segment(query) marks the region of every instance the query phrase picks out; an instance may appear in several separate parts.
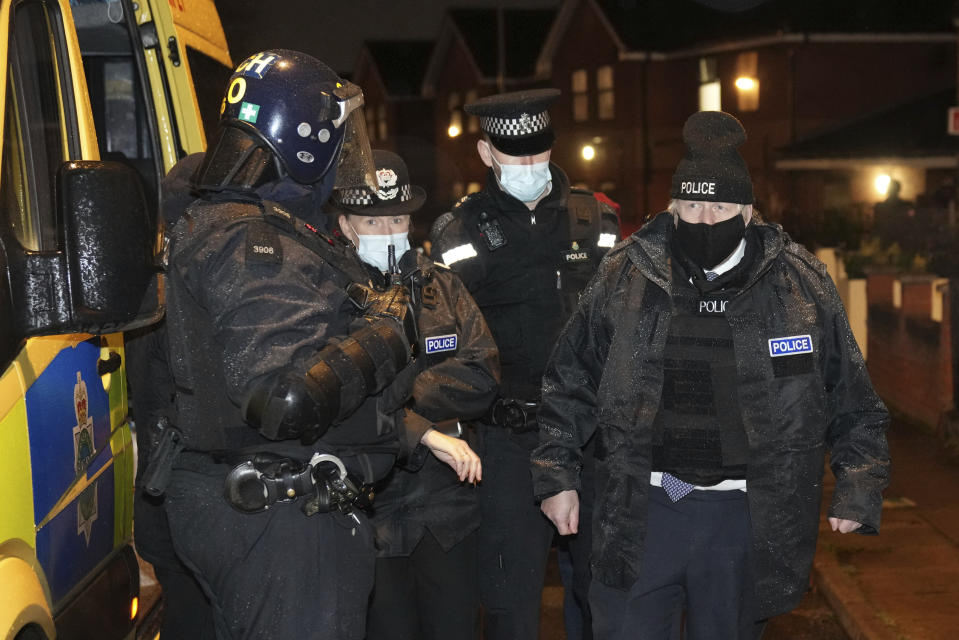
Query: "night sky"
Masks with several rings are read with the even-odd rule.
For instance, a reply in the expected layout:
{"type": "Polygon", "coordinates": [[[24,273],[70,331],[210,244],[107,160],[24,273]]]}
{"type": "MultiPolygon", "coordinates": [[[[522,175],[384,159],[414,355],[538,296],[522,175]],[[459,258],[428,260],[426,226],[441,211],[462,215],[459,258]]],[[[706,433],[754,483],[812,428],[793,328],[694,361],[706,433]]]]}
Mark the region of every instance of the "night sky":
{"type": "Polygon", "coordinates": [[[558,8],[561,0],[346,0],[338,3],[328,0],[216,0],[233,58],[237,62],[254,52],[271,47],[296,49],[313,55],[341,73],[351,73],[362,44],[365,40],[434,40],[438,35],[445,8],[457,6],[519,8],[558,8]]]}

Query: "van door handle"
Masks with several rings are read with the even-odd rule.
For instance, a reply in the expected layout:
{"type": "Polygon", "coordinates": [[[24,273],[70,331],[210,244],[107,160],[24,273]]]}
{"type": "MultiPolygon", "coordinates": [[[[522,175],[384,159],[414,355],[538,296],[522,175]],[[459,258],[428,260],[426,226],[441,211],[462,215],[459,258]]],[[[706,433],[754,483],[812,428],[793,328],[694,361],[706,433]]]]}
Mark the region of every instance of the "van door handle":
{"type": "Polygon", "coordinates": [[[120,354],[116,352],[111,352],[107,359],[98,359],[97,366],[98,375],[103,376],[111,373],[119,369],[122,360],[120,354]]]}

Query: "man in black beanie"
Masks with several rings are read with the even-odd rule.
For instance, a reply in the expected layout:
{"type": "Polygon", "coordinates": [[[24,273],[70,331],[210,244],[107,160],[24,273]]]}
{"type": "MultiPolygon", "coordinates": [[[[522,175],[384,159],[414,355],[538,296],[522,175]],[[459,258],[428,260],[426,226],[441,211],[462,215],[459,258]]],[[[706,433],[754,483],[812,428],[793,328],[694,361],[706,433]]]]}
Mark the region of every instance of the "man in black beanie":
{"type": "Polygon", "coordinates": [[[540,413],[540,444],[532,457],[535,492],[560,533],[575,533],[579,528],[581,444],[594,437],[596,466],[593,501],[592,579],[589,596],[595,638],[673,639],[684,611],[686,638],[759,639],[768,618],[796,607],[806,589],[817,538],[824,458],[828,448],[836,485],[828,518],[834,532],[878,533],[883,489],[888,482],[887,410],[874,391],[838,294],[823,265],[775,225],[762,222],[754,213],[752,182],[738,149],[746,135],[738,120],[724,112],[701,112],[689,117],[683,131],[686,152],[673,177],[670,207],[609,253],[559,340],[546,371],[540,413]]]}

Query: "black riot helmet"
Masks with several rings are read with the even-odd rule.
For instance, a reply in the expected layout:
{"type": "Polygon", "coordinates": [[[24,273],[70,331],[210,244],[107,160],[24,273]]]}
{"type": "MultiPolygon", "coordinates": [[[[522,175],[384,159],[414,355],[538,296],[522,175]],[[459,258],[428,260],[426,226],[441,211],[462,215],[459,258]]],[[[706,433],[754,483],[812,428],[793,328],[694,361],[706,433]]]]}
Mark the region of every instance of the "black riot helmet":
{"type": "Polygon", "coordinates": [[[202,190],[253,189],[267,182],[288,178],[302,185],[316,185],[322,181],[325,190],[334,188],[375,188],[376,180],[362,109],[363,95],[359,87],[341,78],[326,65],[307,54],[285,49],[271,49],[254,54],[239,64],[231,76],[222,102],[219,127],[196,177],[196,184],[202,190]]]}

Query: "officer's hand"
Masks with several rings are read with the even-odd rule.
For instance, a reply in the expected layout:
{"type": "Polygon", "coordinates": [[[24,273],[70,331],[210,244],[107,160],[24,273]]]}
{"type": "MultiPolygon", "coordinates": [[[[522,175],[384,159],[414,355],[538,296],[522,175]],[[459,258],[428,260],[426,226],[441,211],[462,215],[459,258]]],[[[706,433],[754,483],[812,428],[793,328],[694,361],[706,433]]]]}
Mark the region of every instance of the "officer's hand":
{"type": "Polygon", "coordinates": [[[543,500],[541,504],[541,510],[555,525],[560,535],[569,535],[578,533],[579,504],[578,493],[574,490],[566,490],[543,500]]]}
{"type": "Polygon", "coordinates": [[[838,530],[841,533],[849,533],[858,529],[863,525],[860,523],[855,521],[833,517],[829,517],[828,520],[833,532],[838,530]]]}
{"type": "Polygon", "coordinates": [[[421,437],[421,443],[427,446],[438,459],[452,468],[457,474],[460,481],[477,482],[482,479],[482,467],[480,459],[465,441],[441,433],[435,429],[430,429],[421,437]]]}
{"type": "Polygon", "coordinates": [[[402,328],[404,334],[409,344],[413,346],[418,345],[418,338],[415,315],[412,309],[410,291],[406,286],[399,284],[394,284],[383,290],[379,290],[359,283],[353,283],[348,287],[347,292],[354,304],[361,310],[364,317],[370,320],[388,319],[397,321],[402,328]]]}

